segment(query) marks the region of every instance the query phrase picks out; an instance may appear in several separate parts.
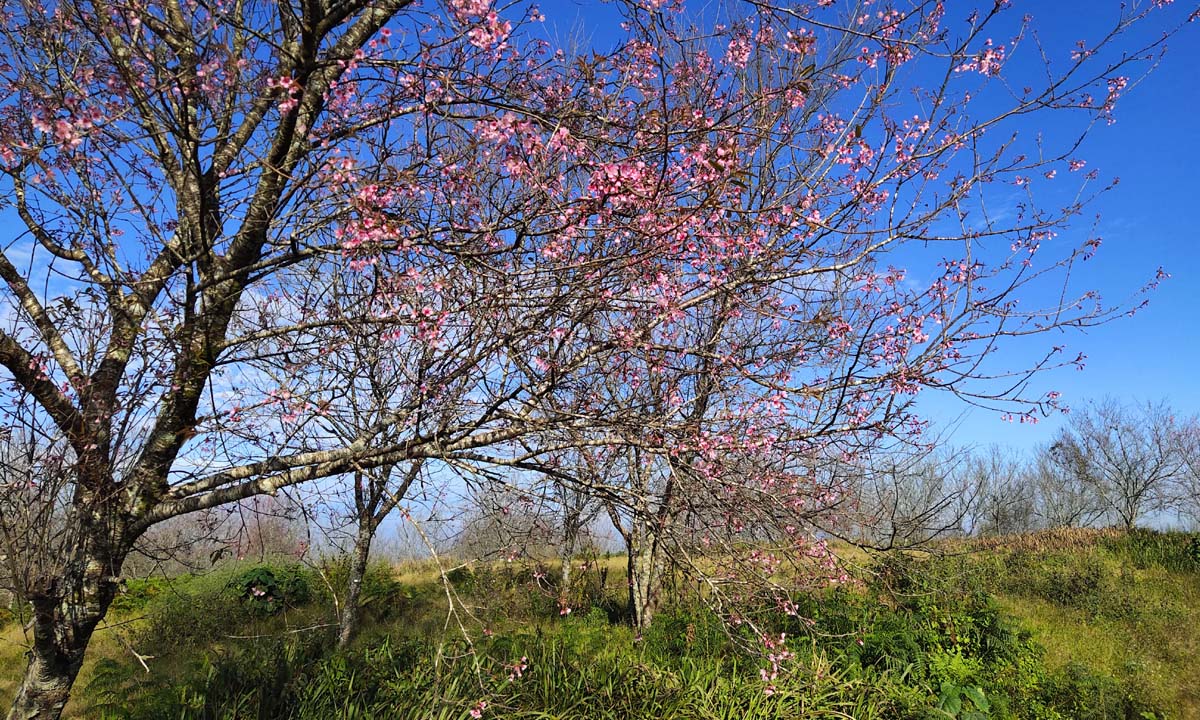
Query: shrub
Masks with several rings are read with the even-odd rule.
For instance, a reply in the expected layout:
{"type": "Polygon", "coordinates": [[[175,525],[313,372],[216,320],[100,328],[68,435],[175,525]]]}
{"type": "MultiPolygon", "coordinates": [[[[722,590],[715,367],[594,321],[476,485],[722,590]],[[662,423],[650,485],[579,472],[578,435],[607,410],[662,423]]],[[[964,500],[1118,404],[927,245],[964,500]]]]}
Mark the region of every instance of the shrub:
{"type": "Polygon", "coordinates": [[[1158,567],[1173,571],[1193,571],[1200,570],[1200,536],[1178,532],[1164,532],[1141,528],[1135,528],[1127,532],[1104,538],[1100,545],[1118,558],[1140,569],[1158,567]]]}
{"type": "Polygon", "coordinates": [[[1159,714],[1156,709],[1141,699],[1136,689],[1129,687],[1106,675],[1099,674],[1084,664],[1072,662],[1049,678],[1044,688],[1044,702],[1074,720],[1109,720],[1128,718],[1153,718],[1159,714]]]}
{"type": "Polygon", "coordinates": [[[181,576],[170,581],[159,595],[145,607],[150,622],[139,631],[142,640],[154,643],[159,647],[166,649],[197,643],[202,644],[228,632],[230,627],[246,621],[250,617],[246,607],[229,587],[232,574],[228,568],[199,576],[181,576]]]}
{"type": "Polygon", "coordinates": [[[290,564],[273,566],[264,564],[247,568],[230,580],[229,585],[248,608],[263,615],[272,615],[287,607],[295,607],[309,600],[311,594],[308,579],[308,571],[300,565],[290,564]]]}
{"type": "Polygon", "coordinates": [[[1185,555],[1195,568],[1200,568],[1200,534],[1196,534],[1189,539],[1185,553],[1185,555]]]}
{"type": "Polygon", "coordinates": [[[263,563],[259,564],[230,564],[203,575],[187,575],[162,582],[161,588],[144,606],[150,622],[139,631],[143,641],[156,647],[171,648],[194,644],[202,644],[227,635],[235,628],[271,617],[286,608],[293,608],[307,603],[312,597],[311,571],[296,563],[263,563]]]}
{"type": "Polygon", "coordinates": [[[149,577],[145,578],[135,578],[125,581],[120,592],[114,599],[110,607],[113,612],[129,614],[143,611],[151,602],[165,591],[170,582],[167,578],[159,577],[149,577]]]}
{"type": "MultiPolygon", "coordinates": [[[[383,562],[373,562],[368,565],[361,584],[359,602],[362,609],[371,613],[374,620],[387,619],[412,608],[415,592],[397,580],[391,566],[383,562]]],[[[343,554],[324,558],[321,563],[320,572],[324,581],[313,589],[313,595],[319,594],[326,602],[331,588],[338,594],[339,603],[348,591],[352,557],[343,554]]]]}
{"type": "Polygon", "coordinates": [[[1099,559],[1092,556],[1087,556],[1079,560],[1059,558],[1045,575],[1040,589],[1043,597],[1063,606],[1097,611],[1101,604],[1103,595],[1109,588],[1109,579],[1107,570],[1099,559]]]}

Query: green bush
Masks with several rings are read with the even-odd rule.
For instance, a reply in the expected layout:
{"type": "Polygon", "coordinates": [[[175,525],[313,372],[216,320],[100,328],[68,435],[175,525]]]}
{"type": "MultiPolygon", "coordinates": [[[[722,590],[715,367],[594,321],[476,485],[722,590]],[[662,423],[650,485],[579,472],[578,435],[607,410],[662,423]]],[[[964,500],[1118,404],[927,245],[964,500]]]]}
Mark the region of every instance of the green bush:
{"type": "Polygon", "coordinates": [[[260,614],[273,615],[287,607],[295,607],[309,600],[311,593],[308,577],[310,571],[297,564],[271,565],[250,566],[229,581],[229,586],[249,609],[260,614]]]}
{"type": "Polygon", "coordinates": [[[1044,702],[1074,720],[1122,720],[1126,718],[1152,718],[1158,715],[1157,710],[1141,699],[1137,689],[1128,687],[1115,679],[1098,673],[1082,663],[1071,663],[1049,677],[1044,690],[1044,702]]]}
{"type": "Polygon", "coordinates": [[[150,577],[146,578],[133,578],[124,582],[120,591],[113,601],[110,607],[111,611],[118,613],[126,614],[144,611],[149,604],[167,590],[170,580],[162,577],[150,577]]]}
{"type": "Polygon", "coordinates": [[[222,570],[204,575],[174,578],[145,609],[150,622],[137,633],[145,640],[165,649],[210,642],[250,619],[247,608],[229,587],[232,574],[229,570],[222,570]]]}
{"type": "MultiPolygon", "coordinates": [[[[361,584],[359,602],[364,613],[370,613],[370,620],[381,621],[396,617],[412,609],[416,595],[413,588],[408,587],[396,580],[391,566],[382,562],[373,562],[368,565],[361,584]]],[[[343,601],[348,591],[353,558],[345,554],[324,558],[319,568],[324,580],[312,589],[313,598],[328,602],[330,586],[338,593],[338,603],[343,601]]]]}
{"type": "Polygon", "coordinates": [[[1172,571],[1200,571],[1200,535],[1178,532],[1165,532],[1142,528],[1134,528],[1128,532],[1104,538],[1100,545],[1121,561],[1129,563],[1139,569],[1160,568],[1172,571]]]}
{"type": "Polygon", "coordinates": [[[1108,572],[1100,560],[1091,556],[1078,560],[1061,560],[1046,573],[1041,588],[1041,594],[1046,598],[1060,605],[1082,609],[1097,610],[1102,601],[1104,595],[1110,588],[1108,572]]]}
{"type": "Polygon", "coordinates": [[[284,609],[301,606],[313,599],[311,571],[297,563],[259,563],[255,564],[231,564],[202,575],[187,575],[165,581],[143,607],[149,622],[137,632],[145,642],[156,647],[171,648],[206,644],[234,633],[239,629],[274,616],[284,609]]]}

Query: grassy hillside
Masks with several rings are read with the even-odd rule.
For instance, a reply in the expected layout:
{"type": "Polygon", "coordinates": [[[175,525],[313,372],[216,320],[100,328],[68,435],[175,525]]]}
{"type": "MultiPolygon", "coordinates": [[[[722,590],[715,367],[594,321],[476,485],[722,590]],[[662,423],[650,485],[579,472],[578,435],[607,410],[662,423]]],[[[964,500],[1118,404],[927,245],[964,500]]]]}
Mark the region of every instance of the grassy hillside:
{"type": "MultiPolygon", "coordinates": [[[[807,597],[792,615],[767,606],[744,609],[741,623],[729,628],[694,598],[680,593],[644,634],[636,634],[622,623],[624,579],[619,558],[593,561],[571,589],[573,613],[560,617],[555,591],[534,567],[507,564],[455,570],[450,612],[446,589],[430,564],[375,568],[366,586],[368,626],[352,650],[333,651],[333,589],[345,583],[338,563],[315,569],[284,562],[228,565],[203,576],[132,582],[94,645],[69,712],[75,718],[475,718],[793,718],[1036,718],[1200,718],[1200,544],[1194,536],[1146,532],[1062,531],[942,546],[935,555],[863,558],[856,582],[807,597]],[[766,649],[749,620],[771,636],[774,647],[766,649]],[[246,589],[269,586],[268,601],[246,589]]],[[[10,697],[21,665],[20,628],[11,622],[0,630],[0,703],[10,697]]]]}
{"type": "Polygon", "coordinates": [[[977,560],[991,578],[982,584],[996,595],[1003,609],[1031,632],[1033,638],[1046,649],[1046,663],[1053,668],[1069,668],[1081,664],[1123,681],[1173,717],[1200,719],[1200,543],[1195,536],[1138,531],[1132,534],[1110,531],[1095,533],[1049,533],[1011,540],[1008,546],[997,547],[977,560]]]}

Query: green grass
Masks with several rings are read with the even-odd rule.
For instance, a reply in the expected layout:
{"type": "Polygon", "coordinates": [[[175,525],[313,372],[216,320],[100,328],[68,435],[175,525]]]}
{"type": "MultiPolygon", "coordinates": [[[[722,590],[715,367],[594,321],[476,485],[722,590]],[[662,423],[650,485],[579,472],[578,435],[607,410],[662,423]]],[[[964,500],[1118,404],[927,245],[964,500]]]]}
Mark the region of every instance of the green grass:
{"type": "Polygon", "coordinates": [[[1107,538],[1092,546],[1063,552],[1051,550],[1016,558],[999,550],[985,562],[1006,561],[1010,571],[994,573],[990,586],[1007,612],[1030,630],[1035,640],[1045,647],[1047,664],[1052,670],[1083,662],[1112,677],[1127,678],[1155,703],[1183,720],[1200,720],[1200,564],[1186,555],[1189,535],[1141,532],[1131,537],[1107,538]],[[1062,582],[1079,576],[1084,565],[1097,571],[1099,585],[1092,594],[1077,586],[1075,594],[1062,592],[1062,582]],[[1059,593],[1044,583],[1059,580],[1059,593]]]}
{"type": "MultiPolygon", "coordinates": [[[[893,555],[875,558],[853,554],[863,582],[801,597],[798,615],[783,615],[773,603],[741,608],[741,620],[751,620],[773,638],[786,633],[788,657],[774,665],[747,623],[727,625],[693,597],[676,597],[640,635],[623,624],[624,563],[612,557],[575,576],[570,617],[559,616],[555,591],[529,567],[498,562],[453,570],[455,609],[450,613],[439,570],[428,562],[395,568],[375,566],[364,588],[367,624],[348,652],[335,652],[331,589],[344,585],[344,566],[332,561],[318,571],[288,563],[230,564],[204,576],[131,582],[91,649],[67,716],[95,718],[469,718],[473,709],[495,718],[846,718],[1043,720],[1200,717],[1200,559],[1189,535],[1071,532],[988,541],[970,552],[893,555]],[[152,656],[147,674],[130,649],[152,656]],[[249,588],[269,589],[270,602],[249,588]]],[[[0,703],[10,698],[23,663],[20,629],[11,623],[0,630],[0,703]]]]}

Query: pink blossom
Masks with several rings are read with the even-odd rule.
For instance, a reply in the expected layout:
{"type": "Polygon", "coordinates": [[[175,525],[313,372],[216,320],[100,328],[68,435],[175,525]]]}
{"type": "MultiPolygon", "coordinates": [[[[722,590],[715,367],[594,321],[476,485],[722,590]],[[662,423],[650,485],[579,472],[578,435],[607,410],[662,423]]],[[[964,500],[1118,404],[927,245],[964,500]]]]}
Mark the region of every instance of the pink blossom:
{"type": "Polygon", "coordinates": [[[976,55],[955,68],[956,72],[977,71],[986,76],[995,76],[999,74],[1005,59],[1006,48],[1002,45],[993,47],[993,42],[990,38],[985,41],[985,49],[976,55]]]}
{"type": "Polygon", "coordinates": [[[752,45],[748,37],[744,34],[740,34],[735,36],[730,40],[725,58],[725,62],[730,65],[740,69],[746,67],[751,54],[752,45]]]}
{"type": "Polygon", "coordinates": [[[491,0],[448,0],[448,7],[455,18],[461,22],[466,22],[473,17],[481,17],[487,14],[492,6],[491,0]]]}
{"type": "Polygon", "coordinates": [[[499,18],[494,11],[488,13],[483,22],[467,32],[468,41],[477,48],[502,50],[507,46],[505,39],[511,34],[512,28],[511,22],[499,18]]]}
{"type": "Polygon", "coordinates": [[[518,678],[523,677],[523,673],[528,667],[528,658],[522,655],[520,661],[507,666],[510,671],[507,679],[511,682],[518,678]]]}

